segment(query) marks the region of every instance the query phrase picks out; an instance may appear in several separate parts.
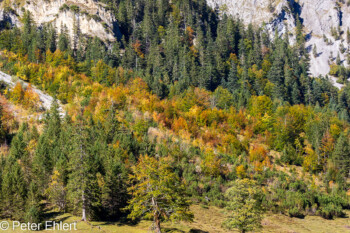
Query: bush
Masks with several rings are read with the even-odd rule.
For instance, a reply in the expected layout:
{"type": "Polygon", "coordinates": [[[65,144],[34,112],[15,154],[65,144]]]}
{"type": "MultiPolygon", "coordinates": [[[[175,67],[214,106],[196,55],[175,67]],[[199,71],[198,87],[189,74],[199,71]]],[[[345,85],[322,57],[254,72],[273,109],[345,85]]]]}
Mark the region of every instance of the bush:
{"type": "Polygon", "coordinates": [[[25,216],[25,220],[30,223],[40,223],[41,219],[40,212],[39,208],[36,206],[34,205],[30,207],[25,216]]]}
{"type": "Polygon", "coordinates": [[[284,147],[281,158],[281,162],[288,164],[301,166],[303,163],[303,158],[299,156],[294,147],[289,143],[284,147]]]}
{"type": "Polygon", "coordinates": [[[76,13],[79,13],[80,11],[80,10],[79,6],[75,5],[71,5],[70,7],[70,11],[71,10],[76,13]]]}
{"type": "Polygon", "coordinates": [[[333,219],[335,217],[340,217],[344,215],[343,211],[341,206],[334,203],[329,203],[325,206],[323,206],[319,208],[318,214],[324,218],[327,219],[333,219]]]}
{"type": "Polygon", "coordinates": [[[59,9],[60,11],[64,11],[69,10],[69,6],[67,4],[63,4],[59,9]]]}
{"type": "Polygon", "coordinates": [[[328,219],[332,219],[335,217],[340,217],[344,216],[343,208],[347,207],[348,206],[348,202],[343,198],[337,195],[324,195],[320,194],[318,197],[318,202],[319,206],[318,215],[322,216],[324,218],[328,219]]]}
{"type": "Polygon", "coordinates": [[[292,191],[288,191],[286,194],[285,198],[283,201],[282,205],[282,209],[285,209],[289,216],[292,217],[297,217],[301,218],[305,216],[304,213],[304,207],[305,201],[302,194],[300,192],[292,191]]]}
{"type": "Polygon", "coordinates": [[[298,207],[294,207],[288,210],[288,215],[291,217],[304,218],[305,216],[302,212],[298,207]]]}

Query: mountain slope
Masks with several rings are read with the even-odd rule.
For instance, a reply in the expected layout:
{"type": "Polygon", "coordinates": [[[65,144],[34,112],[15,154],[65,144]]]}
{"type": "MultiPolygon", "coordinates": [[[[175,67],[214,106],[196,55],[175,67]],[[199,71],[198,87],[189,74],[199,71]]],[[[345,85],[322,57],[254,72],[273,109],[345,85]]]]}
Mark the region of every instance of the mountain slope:
{"type": "Polygon", "coordinates": [[[38,26],[52,23],[59,33],[67,26],[68,32],[73,39],[73,34],[79,33],[93,37],[96,36],[105,41],[115,41],[117,37],[119,37],[120,32],[114,16],[111,12],[106,9],[104,4],[93,0],[65,0],[53,1],[37,0],[21,1],[11,0],[2,2],[0,9],[0,19],[2,19],[2,23],[7,22],[16,26],[21,26],[21,22],[20,17],[24,14],[23,9],[29,11],[32,15],[35,22],[38,26]]]}
{"type": "Polygon", "coordinates": [[[346,40],[346,32],[350,25],[350,9],[348,5],[336,0],[301,0],[297,1],[291,0],[286,0],[278,1],[272,0],[268,1],[258,0],[206,0],[211,7],[220,9],[221,12],[225,12],[233,16],[239,17],[246,24],[252,23],[256,25],[262,25],[263,22],[267,23],[266,28],[276,30],[281,34],[284,33],[287,25],[290,32],[294,33],[296,24],[296,18],[299,14],[301,23],[304,27],[304,32],[306,36],[307,43],[306,44],[307,48],[310,53],[311,62],[310,73],[315,76],[328,74],[330,70],[329,66],[335,59],[338,53],[344,64],[348,63],[345,61],[348,51],[348,43],[346,40]],[[312,53],[314,45],[316,45],[317,55],[315,58],[312,53]],[[324,39],[323,34],[328,40],[328,44],[324,39]],[[346,50],[341,51],[342,45],[346,50]],[[335,36],[335,34],[340,34],[340,36],[335,36]]]}
{"type": "MultiPolygon", "coordinates": [[[[39,107],[45,109],[45,110],[49,110],[51,107],[54,100],[54,98],[53,97],[34,87],[31,89],[37,94],[39,98],[41,103],[38,103],[39,107]]],[[[5,73],[0,71],[0,82],[3,82],[11,88],[15,86],[16,84],[16,83],[11,76],[5,73]]],[[[59,110],[62,116],[64,115],[64,112],[61,105],[59,109],[59,110]]],[[[29,86],[27,85],[29,84],[21,80],[22,85],[25,87],[29,86]]]]}
{"type": "MultiPolygon", "coordinates": [[[[166,173],[153,175],[151,179],[161,180],[165,177],[178,181],[178,187],[184,186],[187,190],[174,190],[173,184],[165,189],[153,188],[162,196],[169,196],[169,190],[187,195],[190,200],[201,205],[231,206],[230,195],[224,195],[239,180],[245,180],[262,194],[256,197],[264,209],[294,217],[317,215],[327,219],[344,216],[349,205],[350,131],[350,88],[336,89],[327,78],[314,78],[308,75],[308,58],[297,9],[299,5],[281,1],[280,8],[269,5],[265,18],[275,11],[266,31],[258,27],[245,27],[241,21],[218,14],[207,6],[206,0],[119,0],[103,0],[118,20],[124,37],[114,43],[104,43],[97,38],[73,37],[74,50],[69,45],[67,35],[39,25],[43,17],[23,13],[21,28],[4,28],[0,34],[0,69],[32,84],[66,104],[67,116],[62,120],[55,104],[46,116],[40,131],[29,122],[22,125],[14,124],[15,131],[0,131],[0,142],[8,145],[0,166],[0,218],[25,219],[47,214],[48,209],[82,216],[81,219],[113,221],[126,217],[125,209],[137,209],[134,192],[140,185],[133,177],[148,177],[138,173],[157,166],[166,173]],[[272,39],[273,28],[294,31],[294,24],[298,25],[295,36],[272,39]],[[284,27],[282,23],[287,16],[293,26],[284,27]],[[22,195],[18,196],[19,187],[22,195]]],[[[9,101],[29,109],[38,100],[30,88],[24,89],[17,85],[12,91],[0,89],[9,101]]],[[[82,7],[66,1],[61,10],[81,14],[82,7]]],[[[3,7],[8,14],[17,14],[15,10],[3,7]]],[[[241,4],[254,10],[247,0],[241,4]]],[[[76,34],[77,24],[71,28],[76,34]]],[[[235,213],[240,212],[233,209],[226,209],[235,213]]],[[[132,216],[142,217],[139,212],[132,216]]]]}

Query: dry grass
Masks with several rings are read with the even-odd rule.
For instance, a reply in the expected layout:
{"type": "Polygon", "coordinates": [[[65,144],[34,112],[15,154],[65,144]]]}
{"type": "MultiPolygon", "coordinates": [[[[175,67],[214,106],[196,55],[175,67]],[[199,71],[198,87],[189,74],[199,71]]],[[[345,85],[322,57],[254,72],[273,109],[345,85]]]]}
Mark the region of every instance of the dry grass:
{"type": "MultiPolygon", "coordinates": [[[[262,223],[263,227],[259,232],[294,233],[292,232],[305,233],[339,233],[350,232],[350,218],[338,218],[334,220],[326,220],[316,216],[309,216],[303,219],[292,218],[279,214],[269,214],[264,219],[262,223]]],[[[193,233],[226,233],[239,232],[237,231],[228,231],[222,228],[221,225],[224,218],[224,214],[222,209],[215,207],[202,207],[194,204],[191,208],[195,216],[193,223],[186,223],[182,222],[178,223],[166,223],[162,224],[164,232],[193,233]]],[[[80,218],[66,214],[56,216],[55,220],[58,221],[62,220],[66,223],[70,223],[77,222],[77,231],[73,231],[71,232],[82,233],[89,232],[93,233],[97,232],[116,233],[148,233],[151,225],[151,221],[142,221],[135,225],[131,225],[114,222],[94,222],[86,223],[80,221],[80,218]]],[[[19,229],[15,230],[3,231],[4,232],[14,232],[18,233],[23,232],[19,229]]],[[[66,231],[49,231],[56,233],[60,232],[68,232],[66,231]]],[[[347,211],[348,216],[350,211],[347,211]]]]}
{"type": "MultiPolygon", "coordinates": [[[[303,219],[294,218],[290,218],[286,216],[282,215],[270,215],[263,220],[263,232],[273,232],[288,233],[295,232],[302,233],[306,232],[325,233],[339,233],[350,232],[350,218],[338,218],[334,220],[326,220],[320,217],[316,216],[308,216],[303,219]]],[[[348,210],[347,212],[348,216],[350,213],[348,210]]]]}

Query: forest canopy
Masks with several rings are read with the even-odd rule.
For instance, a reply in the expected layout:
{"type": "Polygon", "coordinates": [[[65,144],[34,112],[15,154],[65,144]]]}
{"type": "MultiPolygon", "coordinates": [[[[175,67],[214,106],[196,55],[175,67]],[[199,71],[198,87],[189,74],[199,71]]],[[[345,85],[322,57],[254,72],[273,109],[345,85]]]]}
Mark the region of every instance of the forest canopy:
{"type": "MultiPolygon", "coordinates": [[[[259,220],[261,211],[268,210],[296,217],[318,215],[328,219],[344,216],[344,209],[349,208],[350,144],[349,125],[350,90],[347,84],[340,90],[333,86],[328,77],[310,77],[309,72],[309,56],[305,47],[305,38],[300,21],[296,27],[296,42],[292,43],[288,33],[272,37],[264,30],[211,10],[204,0],[180,0],[166,1],[126,0],[104,1],[117,18],[123,37],[117,42],[107,42],[80,34],[77,27],[72,38],[65,30],[58,32],[50,25],[36,26],[30,13],[23,14],[23,28],[4,28],[0,34],[0,69],[32,84],[55,97],[66,106],[65,118],[60,115],[57,101],[41,120],[42,128],[30,122],[15,123],[5,96],[13,104],[39,112],[35,105],[38,101],[30,86],[23,88],[19,83],[11,90],[1,85],[0,112],[0,141],[9,148],[0,156],[0,217],[37,222],[42,220],[48,207],[82,216],[82,220],[116,220],[128,216],[135,220],[151,215],[157,226],[164,220],[193,219],[189,209],[191,202],[224,207],[230,211],[237,210],[240,196],[229,195],[235,188],[249,184],[256,186],[258,190],[243,206],[255,211],[254,224],[259,220]]],[[[240,224],[233,220],[227,224],[230,229],[240,224]]]]}

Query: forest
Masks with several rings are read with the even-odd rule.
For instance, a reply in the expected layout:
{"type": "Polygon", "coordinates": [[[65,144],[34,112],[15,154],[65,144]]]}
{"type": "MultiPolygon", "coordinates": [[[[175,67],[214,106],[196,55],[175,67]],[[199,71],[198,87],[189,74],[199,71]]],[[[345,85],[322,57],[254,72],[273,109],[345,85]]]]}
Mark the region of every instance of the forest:
{"type": "Polygon", "coordinates": [[[123,36],[117,42],[101,41],[98,37],[90,38],[80,33],[79,24],[75,28],[72,40],[66,30],[58,31],[50,25],[37,27],[30,13],[24,13],[22,29],[5,25],[0,34],[0,70],[18,77],[55,97],[56,101],[38,122],[18,120],[11,110],[11,105],[15,104],[31,112],[40,112],[38,98],[30,86],[24,87],[19,83],[12,89],[1,83],[0,88],[0,218],[37,222],[42,221],[48,207],[81,216],[83,221],[96,220],[116,221],[127,218],[134,222],[144,218],[153,220],[155,232],[161,232],[161,221],[190,221],[194,218],[189,208],[193,203],[217,206],[226,209],[229,214],[224,225],[228,229],[239,229],[243,232],[259,227],[262,213],[271,212],[301,218],[308,215],[317,215],[327,219],[343,217],[349,207],[350,149],[350,90],[347,84],[340,90],[333,85],[328,77],[310,77],[309,72],[309,54],[306,50],[302,25],[297,21],[294,44],[292,32],[272,37],[262,28],[247,26],[237,19],[220,14],[208,7],[205,0],[120,0],[114,1],[102,0],[116,16],[123,36]],[[252,215],[241,224],[236,210],[244,210],[252,215]],[[65,115],[59,114],[59,102],[64,105],[65,115]]]}

